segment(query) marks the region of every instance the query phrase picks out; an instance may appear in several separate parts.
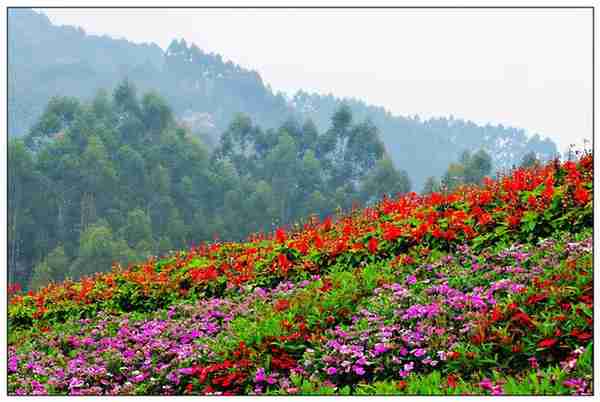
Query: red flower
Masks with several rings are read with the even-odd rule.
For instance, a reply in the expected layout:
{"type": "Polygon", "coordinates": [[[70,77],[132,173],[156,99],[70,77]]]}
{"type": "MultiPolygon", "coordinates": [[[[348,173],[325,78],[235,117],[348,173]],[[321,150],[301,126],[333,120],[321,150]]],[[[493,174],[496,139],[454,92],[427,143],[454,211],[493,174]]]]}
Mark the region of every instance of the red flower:
{"type": "Polygon", "coordinates": [[[280,299],[282,300],[279,300],[275,303],[274,308],[277,312],[283,311],[288,309],[290,305],[290,303],[289,301],[285,299],[280,299]]]}
{"type": "Polygon", "coordinates": [[[191,277],[194,282],[212,281],[217,279],[218,275],[216,270],[213,266],[203,269],[197,268],[199,269],[194,269],[189,271],[191,277]]]}
{"type": "Polygon", "coordinates": [[[475,237],[476,233],[473,228],[467,225],[463,225],[462,228],[463,232],[464,232],[466,237],[470,239],[471,238],[475,237]]]}
{"type": "Polygon", "coordinates": [[[538,347],[543,348],[550,348],[556,344],[558,340],[559,339],[553,338],[549,338],[543,340],[538,343],[538,347]]]}
{"type": "Polygon", "coordinates": [[[486,213],[481,214],[477,220],[477,222],[480,226],[484,226],[491,222],[492,220],[492,215],[491,215],[486,212],[486,213]]]}
{"type": "Polygon", "coordinates": [[[546,295],[542,295],[536,294],[531,296],[527,299],[526,304],[529,305],[535,304],[542,301],[546,300],[546,295]]]}
{"type": "Polygon", "coordinates": [[[354,243],[352,246],[352,249],[355,250],[360,250],[364,248],[364,244],[359,242],[358,243],[354,243]]]}
{"type": "Polygon", "coordinates": [[[448,387],[453,388],[455,388],[457,384],[456,383],[456,378],[453,374],[449,374],[447,378],[447,381],[448,387]]]}
{"type": "Polygon", "coordinates": [[[526,313],[520,311],[513,315],[512,320],[521,322],[521,323],[526,325],[531,328],[533,327],[533,323],[531,319],[526,313]]]}
{"type": "Polygon", "coordinates": [[[276,231],[276,239],[278,243],[283,243],[287,240],[286,235],[284,230],[280,228],[279,227],[276,231]]]}
{"type": "Polygon", "coordinates": [[[450,229],[449,230],[448,229],[444,235],[444,236],[446,240],[450,241],[456,238],[456,233],[454,230],[450,229]]]}
{"type": "Polygon", "coordinates": [[[443,198],[441,194],[436,192],[430,194],[429,203],[433,206],[441,204],[443,202],[443,198]]]}
{"type": "Polygon", "coordinates": [[[581,341],[585,341],[593,337],[591,333],[582,331],[576,328],[571,331],[570,335],[577,338],[577,339],[581,341]]]}
{"type": "Polygon", "coordinates": [[[324,242],[322,238],[317,234],[314,239],[315,247],[319,250],[321,250],[323,248],[324,244],[324,242]]]}
{"type": "Polygon", "coordinates": [[[502,314],[500,309],[497,305],[493,310],[492,315],[492,321],[496,322],[502,319],[502,314]]]}
{"type": "Polygon", "coordinates": [[[574,197],[577,202],[582,205],[587,204],[590,198],[589,196],[589,192],[582,187],[578,186],[574,193],[574,197]]]}
{"type": "Polygon", "coordinates": [[[304,241],[296,241],[294,244],[294,248],[299,251],[302,255],[306,255],[308,252],[308,246],[306,242],[304,241]]]}
{"type": "Polygon", "coordinates": [[[426,223],[421,223],[417,228],[413,230],[413,236],[416,241],[419,241],[429,230],[429,225],[426,223]]]}
{"type": "Polygon", "coordinates": [[[386,224],[383,229],[383,239],[387,241],[393,241],[402,235],[402,233],[401,229],[391,224],[386,224]]]}
{"type": "Polygon", "coordinates": [[[542,197],[543,197],[545,201],[550,202],[554,194],[553,179],[552,177],[548,177],[545,182],[545,188],[543,192],[542,193],[542,197]]]}
{"type": "Polygon", "coordinates": [[[447,358],[453,360],[459,358],[461,354],[459,353],[461,352],[451,351],[446,354],[447,358]]]}
{"type": "Polygon", "coordinates": [[[284,272],[286,272],[288,268],[292,266],[292,264],[287,257],[287,255],[285,254],[279,254],[278,259],[279,266],[283,269],[284,272]]]}
{"type": "Polygon", "coordinates": [[[326,280],[325,280],[323,285],[318,289],[323,292],[328,292],[333,286],[332,281],[328,279],[326,280]]]}
{"type": "Polygon", "coordinates": [[[517,215],[511,215],[507,217],[507,221],[510,227],[514,227],[518,226],[521,220],[521,218],[517,215]]]}
{"type": "Polygon", "coordinates": [[[369,240],[368,245],[368,249],[371,254],[375,254],[377,251],[378,247],[378,243],[376,238],[375,237],[371,237],[369,240]]]}

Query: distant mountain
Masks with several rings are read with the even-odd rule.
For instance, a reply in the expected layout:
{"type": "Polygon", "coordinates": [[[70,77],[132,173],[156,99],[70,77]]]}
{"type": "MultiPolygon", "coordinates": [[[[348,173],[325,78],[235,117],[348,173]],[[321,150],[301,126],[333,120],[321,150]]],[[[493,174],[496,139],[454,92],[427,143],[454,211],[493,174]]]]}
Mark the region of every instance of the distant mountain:
{"type": "Polygon", "coordinates": [[[10,9],[8,27],[9,65],[8,95],[9,135],[24,135],[39,117],[51,96],[62,95],[90,98],[101,88],[112,88],[125,77],[134,82],[140,91],[156,90],[166,98],[181,122],[210,136],[214,142],[238,112],[247,114],[258,124],[265,128],[276,127],[289,118],[312,119],[320,130],[326,130],[335,109],[344,103],[349,104],[356,119],[370,118],[379,129],[389,155],[397,167],[407,171],[415,188],[419,191],[427,176],[441,176],[450,162],[455,161],[464,150],[484,149],[493,156],[495,170],[517,164],[525,153],[533,150],[544,160],[557,154],[556,144],[537,135],[529,138],[522,129],[492,125],[480,126],[469,121],[443,118],[423,120],[417,117],[394,116],[383,108],[368,105],[356,99],[343,99],[300,91],[290,98],[281,93],[276,93],[262,81],[259,73],[225,61],[217,54],[207,54],[193,44],[189,45],[183,40],[173,41],[165,52],[155,44],[137,44],[104,36],[87,35],[81,28],[53,25],[46,16],[29,9],[10,9]]]}

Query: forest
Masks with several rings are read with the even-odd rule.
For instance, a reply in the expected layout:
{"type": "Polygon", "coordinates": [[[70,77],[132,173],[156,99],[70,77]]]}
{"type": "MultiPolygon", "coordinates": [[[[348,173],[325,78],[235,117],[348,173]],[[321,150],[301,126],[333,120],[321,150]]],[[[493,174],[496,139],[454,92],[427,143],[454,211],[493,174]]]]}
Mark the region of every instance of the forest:
{"type": "Polygon", "coordinates": [[[362,204],[411,190],[408,174],[394,168],[379,138],[378,130],[370,121],[355,122],[350,109],[341,107],[331,118],[331,127],[320,133],[311,121],[287,120],[280,128],[264,130],[245,115],[236,116],[211,151],[187,129],[177,124],[170,108],[162,97],[151,91],[139,97],[134,84],[124,80],[112,94],[101,90],[90,103],[67,97],[54,97],[39,120],[24,138],[11,140],[9,146],[9,262],[10,282],[31,283],[34,288],[49,282],[109,270],[114,260],[125,264],[218,237],[229,240],[240,240],[255,232],[267,232],[280,225],[296,223],[313,214],[323,217],[362,204]]]}
{"type": "Polygon", "coordinates": [[[9,19],[8,102],[9,136],[24,136],[42,115],[48,102],[55,96],[70,96],[89,102],[101,88],[113,92],[118,83],[127,78],[142,92],[155,91],[161,94],[171,107],[175,119],[202,137],[209,148],[217,145],[219,138],[238,113],[245,113],[264,129],[277,129],[290,118],[302,121],[311,119],[319,132],[329,130],[331,116],[343,105],[349,107],[356,121],[369,119],[378,127],[381,140],[394,166],[407,172],[416,188],[421,189],[428,177],[443,175],[449,164],[459,159],[465,150],[475,153],[482,148],[490,155],[495,169],[509,169],[518,164],[525,154],[533,151],[541,160],[550,160],[558,154],[553,141],[536,133],[528,133],[519,128],[490,124],[482,125],[453,116],[443,116],[427,119],[417,116],[395,115],[383,107],[367,104],[359,99],[343,99],[332,94],[318,94],[300,90],[293,94],[287,94],[270,87],[257,71],[248,70],[219,54],[209,53],[184,39],[174,39],[164,51],[157,44],[136,44],[126,40],[88,34],[79,27],[53,25],[45,15],[28,9],[11,9],[9,19]],[[427,154],[419,151],[425,147],[429,150],[427,154]]]}

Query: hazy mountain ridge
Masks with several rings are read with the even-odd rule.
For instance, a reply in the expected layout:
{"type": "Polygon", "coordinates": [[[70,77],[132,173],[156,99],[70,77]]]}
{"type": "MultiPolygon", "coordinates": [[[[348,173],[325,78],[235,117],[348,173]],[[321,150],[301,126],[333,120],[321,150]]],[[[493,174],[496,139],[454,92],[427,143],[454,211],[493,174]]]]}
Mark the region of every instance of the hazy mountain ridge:
{"type": "Polygon", "coordinates": [[[495,171],[518,163],[525,153],[535,150],[540,158],[547,159],[556,154],[556,145],[550,140],[534,136],[528,138],[523,130],[504,126],[481,125],[454,118],[438,118],[423,120],[418,117],[395,116],[383,108],[369,105],[357,99],[345,99],[299,91],[288,100],[283,93],[275,93],[262,79],[259,73],[226,61],[218,54],[207,54],[194,45],[188,45],[185,40],[173,41],[165,52],[155,44],[135,44],[126,40],[86,34],[82,29],[68,26],[54,26],[46,16],[27,9],[11,9],[9,15],[9,135],[24,135],[41,114],[51,96],[62,95],[89,98],[100,88],[112,88],[126,76],[143,91],[155,90],[165,97],[178,117],[197,130],[205,131],[214,140],[224,131],[237,113],[245,113],[264,128],[276,127],[289,118],[312,119],[320,130],[326,129],[335,110],[343,103],[348,104],[357,120],[370,119],[379,128],[388,153],[396,166],[407,171],[418,191],[428,176],[441,176],[450,162],[454,161],[465,150],[485,149],[493,158],[495,171]]]}

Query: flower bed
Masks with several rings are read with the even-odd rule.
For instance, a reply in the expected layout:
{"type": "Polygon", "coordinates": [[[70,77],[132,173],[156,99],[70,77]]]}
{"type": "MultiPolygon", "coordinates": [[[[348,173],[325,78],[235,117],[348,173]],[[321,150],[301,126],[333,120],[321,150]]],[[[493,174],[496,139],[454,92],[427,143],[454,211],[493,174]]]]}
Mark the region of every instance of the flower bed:
{"type": "Polygon", "coordinates": [[[202,245],[181,253],[72,283],[53,284],[35,293],[13,295],[9,306],[9,393],[14,394],[345,394],[586,394],[591,393],[593,284],[592,279],[592,158],[588,155],[576,163],[552,164],[531,170],[520,170],[480,187],[463,188],[453,194],[409,195],[333,220],[313,221],[293,231],[278,230],[271,236],[255,236],[247,242],[202,245]]]}

